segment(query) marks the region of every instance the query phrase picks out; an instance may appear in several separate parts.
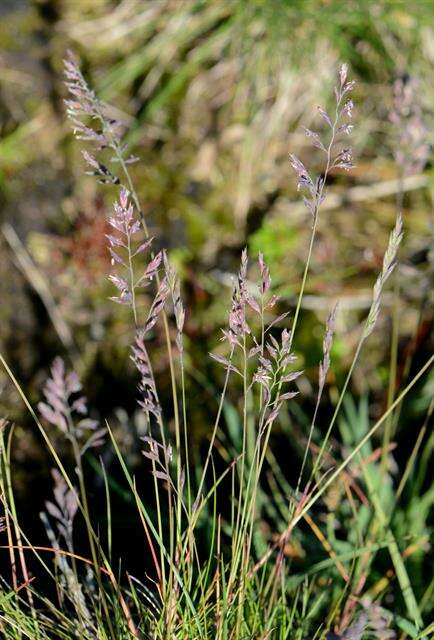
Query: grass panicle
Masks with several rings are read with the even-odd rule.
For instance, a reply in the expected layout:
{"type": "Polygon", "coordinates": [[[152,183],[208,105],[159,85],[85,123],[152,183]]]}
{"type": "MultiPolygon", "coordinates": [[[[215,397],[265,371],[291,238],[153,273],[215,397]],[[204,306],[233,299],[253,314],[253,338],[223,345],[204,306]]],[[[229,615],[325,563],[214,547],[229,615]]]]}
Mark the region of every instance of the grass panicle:
{"type": "MultiPolygon", "coordinates": [[[[353,153],[347,141],[352,132],[354,82],[348,79],[349,65],[339,67],[331,112],[318,106],[319,131],[304,130],[322,161],[317,177],[294,154],[289,157],[313,225],[294,314],[273,315],[277,302],[267,262],[261,252],[254,263],[244,248],[229,304],[228,323],[210,360],[218,380],[223,367],[223,382],[215,415],[208,429],[209,442],[204,456],[193,454],[188,389],[188,345],[184,335],[187,314],[182,295],[182,283],[165,249],[156,253],[128,166],[137,159],[129,155],[124,141],[125,127],[88,85],[73,53],[65,61],[67,112],[78,140],[92,148],[82,152],[89,171],[102,184],[118,190],[107,239],[113,271],[108,276],[118,293],[111,299],[131,309],[131,357],[138,374],[137,402],[146,420],[140,444],[146,477],[145,491],[127,462],[112,424],[92,419],[79,377],[58,357],[54,361],[36,411],[2,355],[1,362],[35,423],[53,459],[53,494],[41,516],[49,543],[33,547],[21,525],[14,498],[13,457],[14,427],[0,423],[0,531],[8,565],[0,584],[0,633],[6,639],[48,640],[52,638],[182,640],[291,640],[355,640],[429,637],[434,628],[425,627],[432,586],[418,599],[407,559],[415,555],[420,563],[426,550],[428,509],[433,492],[422,495],[423,478],[418,480],[417,459],[427,460],[433,445],[418,437],[394,498],[391,486],[396,480],[381,463],[390,456],[389,438],[385,450],[376,448],[376,436],[423,381],[433,363],[432,355],[370,424],[370,412],[352,405],[347,392],[364,344],[378,324],[385,287],[395,267],[404,227],[399,210],[384,256],[382,267],[373,287],[372,301],[349,371],[336,395],[330,420],[322,409],[333,361],[333,339],[339,331],[339,306],[335,305],[327,318],[313,416],[304,420],[298,397],[308,392],[301,366],[299,332],[311,261],[331,173],[353,170],[353,153]],[[122,488],[138,511],[136,526],[143,528],[143,548],[150,559],[148,575],[133,575],[117,564],[112,530],[114,485],[109,471],[115,468],[122,477],[122,488]],[[170,373],[171,404],[163,401],[153,347],[153,336],[162,330],[170,373]],[[103,481],[106,521],[101,523],[94,517],[89,477],[91,459],[103,481]],[[285,460],[284,451],[272,446],[286,437],[302,442],[300,459],[285,460]],[[68,443],[71,463],[63,462],[56,448],[60,436],[68,443]],[[341,429],[342,450],[332,438],[334,427],[341,429]],[[77,552],[78,526],[88,534],[77,552]],[[419,499],[421,505],[418,526],[411,521],[419,499]],[[26,564],[29,557],[39,570],[33,577],[26,564]],[[112,451],[97,462],[94,450],[112,451]],[[381,574],[386,549],[392,561],[381,574]],[[47,593],[41,588],[40,575],[50,584],[47,593]],[[256,269],[259,280],[252,285],[249,276],[256,269]],[[389,607],[388,594],[394,594],[396,604],[389,607]]],[[[397,87],[395,123],[402,124],[409,88],[397,87]]]]}

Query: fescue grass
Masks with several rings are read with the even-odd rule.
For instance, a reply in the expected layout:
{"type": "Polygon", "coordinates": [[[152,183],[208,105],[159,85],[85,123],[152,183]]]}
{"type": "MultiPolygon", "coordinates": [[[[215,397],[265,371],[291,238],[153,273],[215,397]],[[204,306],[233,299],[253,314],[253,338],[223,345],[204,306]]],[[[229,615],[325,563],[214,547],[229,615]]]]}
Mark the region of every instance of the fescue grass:
{"type": "Polygon", "coordinates": [[[139,374],[138,400],[146,421],[146,435],[142,438],[147,490],[144,495],[123,454],[111,424],[91,420],[78,376],[60,359],[55,359],[38,408],[34,408],[2,355],[1,362],[44,439],[53,460],[54,495],[42,517],[49,542],[34,547],[22,527],[14,499],[12,466],[13,426],[3,423],[0,431],[2,520],[6,565],[2,571],[0,627],[3,638],[194,639],[239,640],[347,638],[426,638],[434,632],[428,621],[433,585],[417,583],[424,570],[410,572],[407,559],[416,556],[420,565],[428,544],[428,515],[434,492],[425,486],[433,440],[424,438],[433,403],[400,477],[393,472],[392,436],[397,426],[393,418],[425,379],[434,359],[431,355],[402,389],[389,390],[385,412],[371,424],[367,402],[356,405],[348,393],[351,378],[381,312],[382,296],[395,267],[403,228],[400,206],[384,254],[383,265],[373,286],[372,302],[349,370],[328,419],[323,397],[332,365],[332,345],[338,308],[332,309],[326,326],[314,414],[307,422],[301,460],[287,460],[270,444],[280,419],[287,438],[295,438],[283,416],[297,411],[297,382],[302,378],[292,346],[302,319],[302,304],[330,171],[353,169],[351,151],[347,145],[353,106],[346,64],[339,69],[332,117],[320,108],[321,135],[306,131],[325,163],[316,179],[296,156],[290,156],[310,217],[311,235],[294,316],[273,317],[272,280],[262,254],[252,268],[245,250],[234,286],[222,346],[212,356],[225,373],[217,412],[209,427],[209,445],[201,460],[191,460],[189,401],[186,391],[183,332],[185,317],[180,284],[166,251],[154,251],[143,209],[131,178],[122,129],[87,84],[73,55],[65,63],[70,98],[66,105],[78,138],[92,143],[93,151],[83,153],[90,172],[101,182],[119,187],[108,243],[112,259],[113,302],[128,306],[135,338],[131,355],[139,374]],[[100,446],[111,447],[138,516],[151,569],[146,576],[125,572],[112,553],[112,487],[109,470],[100,462],[106,505],[106,521],[94,521],[86,460],[100,446]],[[158,322],[163,325],[170,371],[173,420],[168,424],[153,369],[151,336],[158,322]],[[53,431],[61,433],[71,450],[72,471],[62,462],[53,443],[53,431]],[[226,395],[234,377],[241,382],[240,412],[232,412],[226,395]],[[86,552],[76,552],[75,523],[81,519],[87,533],[86,552]],[[34,579],[26,566],[30,557],[40,565],[34,579]],[[339,431],[343,449],[330,447],[335,431],[339,431]],[[321,547],[321,559],[312,562],[306,555],[321,547]],[[144,308],[143,289],[152,292],[152,303],[144,308]],[[301,464],[291,484],[288,467],[301,464]],[[257,272],[259,281],[253,286],[249,275],[257,272]]]}

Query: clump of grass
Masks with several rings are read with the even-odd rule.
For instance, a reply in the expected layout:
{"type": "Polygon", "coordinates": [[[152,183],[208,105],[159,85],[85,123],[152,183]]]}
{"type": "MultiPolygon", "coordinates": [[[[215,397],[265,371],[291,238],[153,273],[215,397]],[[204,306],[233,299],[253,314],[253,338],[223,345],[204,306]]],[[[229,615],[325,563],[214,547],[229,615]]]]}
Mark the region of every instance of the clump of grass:
{"type": "MultiPolygon", "coordinates": [[[[295,486],[291,486],[270,445],[272,433],[286,406],[296,403],[297,382],[303,374],[292,351],[330,171],[353,168],[351,149],[343,142],[351,133],[353,105],[347,64],[340,67],[336,88],[334,114],[318,108],[327,133],[305,131],[325,160],[322,171],[315,179],[296,156],[289,157],[312,220],[311,237],[294,317],[272,315],[275,302],[269,270],[262,254],[257,257],[258,283],[250,284],[248,252],[243,250],[222,340],[227,352],[216,351],[211,357],[224,369],[224,382],[204,459],[193,469],[190,464],[190,420],[185,381],[183,328],[185,320],[180,281],[165,251],[154,253],[148,228],[128,167],[131,161],[122,138],[123,129],[88,85],[72,55],[65,64],[70,99],[66,103],[77,137],[93,144],[92,153],[84,151],[85,160],[98,180],[121,189],[109,221],[114,231],[107,238],[114,271],[108,276],[118,293],[112,299],[131,309],[131,327],[135,334],[130,353],[138,373],[138,401],[147,422],[142,451],[153,493],[152,506],[140,493],[109,422],[102,428],[90,417],[77,375],[67,372],[63,361],[56,358],[44,390],[46,402],[39,404],[40,420],[3,357],[2,362],[39,428],[54,459],[54,501],[47,502],[43,518],[50,546],[34,546],[21,528],[12,490],[11,455],[13,429],[2,423],[0,431],[1,461],[1,495],[10,571],[5,571],[0,592],[0,627],[4,638],[93,638],[212,639],[220,640],[306,638],[394,638],[399,627],[404,635],[422,639],[433,630],[424,628],[423,613],[429,599],[429,588],[418,602],[400,545],[391,526],[395,505],[384,492],[378,476],[378,455],[370,449],[372,438],[432,365],[432,356],[372,426],[354,412],[352,424],[359,424],[358,438],[340,461],[328,450],[331,433],[348,401],[345,395],[357,360],[378,319],[384,287],[394,267],[403,229],[399,211],[373,292],[372,304],[352,363],[326,429],[320,403],[327,384],[337,310],[334,306],[326,325],[316,402],[295,486]],[[110,478],[101,462],[106,494],[107,545],[101,540],[101,524],[93,519],[83,459],[92,447],[102,446],[105,437],[112,449],[134,502],[153,569],[152,576],[138,576],[113,569],[110,478]],[[174,425],[169,425],[160,399],[149,340],[158,322],[163,325],[170,367],[174,425]],[[233,447],[222,423],[231,378],[241,380],[239,449],[233,447]],[[387,606],[387,591],[374,569],[376,556],[381,549],[388,549],[392,564],[386,575],[390,583],[396,574],[404,602],[391,611],[387,606]],[[317,540],[326,558],[300,568],[292,561],[299,536],[307,527],[306,548],[317,540]],[[49,431],[55,426],[71,444],[74,469],[69,473],[54,448],[49,431]],[[47,597],[25,567],[28,553],[40,562],[42,575],[55,588],[56,597],[47,597]],[[73,527],[80,517],[87,531],[88,555],[76,553],[73,527]],[[333,513],[326,508],[343,485],[347,502],[333,513]],[[334,534],[334,523],[347,528],[345,545],[334,534]],[[144,286],[153,298],[145,311],[141,299],[144,286]],[[319,418],[325,434],[317,440],[319,418]]],[[[407,543],[420,553],[427,541],[420,530],[407,543]]],[[[405,482],[412,471],[405,469],[405,482]]]]}

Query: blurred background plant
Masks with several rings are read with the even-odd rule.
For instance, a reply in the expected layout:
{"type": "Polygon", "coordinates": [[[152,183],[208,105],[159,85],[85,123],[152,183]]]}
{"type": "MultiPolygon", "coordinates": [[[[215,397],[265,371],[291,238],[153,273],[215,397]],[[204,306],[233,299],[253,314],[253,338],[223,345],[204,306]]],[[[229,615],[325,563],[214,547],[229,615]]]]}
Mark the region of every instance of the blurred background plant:
{"type": "MultiPolygon", "coordinates": [[[[303,398],[281,429],[301,437],[290,445],[299,453],[304,444],[305,413],[316,400],[311,386],[321,354],[323,327],[331,306],[339,299],[338,325],[333,350],[334,374],[328,392],[332,402],[351,361],[371,299],[371,292],[398,206],[403,208],[405,232],[393,287],[384,294],[384,310],[354,374],[351,391],[358,399],[345,410],[353,419],[340,425],[342,447],[349,447],[368,429],[364,400],[369,394],[372,419],[383,413],[385,392],[390,398],[432,349],[432,193],[433,13],[431,2],[311,0],[153,0],[147,3],[139,0],[3,0],[0,9],[0,200],[1,206],[0,347],[35,403],[54,356],[60,353],[75,364],[95,413],[111,420],[132,465],[140,459],[135,433],[143,431],[142,416],[135,411],[136,377],[128,358],[132,335],[127,311],[107,301],[113,292],[105,274],[110,270],[105,234],[109,232],[107,217],[118,194],[113,184],[99,185],[87,168],[65,115],[62,61],[69,47],[81,57],[83,72],[123,126],[129,153],[140,160],[130,168],[157,249],[166,247],[182,278],[186,310],[185,337],[187,384],[197,401],[189,404],[197,447],[210,435],[202,424],[217,404],[219,385],[208,352],[214,350],[226,321],[233,276],[237,271],[241,249],[246,245],[252,257],[262,250],[273,277],[273,293],[281,297],[275,314],[294,311],[311,230],[311,216],[300,200],[288,161],[289,151],[316,169],[318,158],[302,129],[319,127],[315,104],[328,108],[336,67],[347,60],[356,83],[357,123],[352,142],[358,153],[353,172],[331,172],[294,349],[305,375],[298,382],[303,398]],[[419,143],[418,163],[407,163],[413,142],[419,143]],[[397,90],[405,97],[397,105],[397,90]]],[[[1,371],[1,414],[16,422],[16,487],[25,503],[29,474],[40,488],[41,504],[47,495],[47,456],[28,427],[29,421],[1,371]]],[[[415,444],[414,424],[422,423],[434,388],[431,378],[405,410],[399,436],[403,443],[415,444]]],[[[164,404],[171,393],[163,335],[156,334],[154,346],[162,352],[156,364],[164,404]]],[[[239,437],[235,392],[223,409],[232,449],[239,437]]],[[[297,560],[310,551],[296,535],[287,553],[297,560]]],[[[416,488],[405,503],[409,509],[395,514],[398,528],[415,506],[416,488]]],[[[331,520],[326,522],[329,534],[343,554],[346,544],[336,539],[331,520]]],[[[377,471],[370,468],[371,486],[375,491],[377,471]]],[[[338,504],[339,495],[329,495],[331,509],[338,504]]],[[[278,518],[278,509],[270,505],[269,517],[278,518]]],[[[390,424],[387,437],[395,436],[395,424],[390,424]]]]}

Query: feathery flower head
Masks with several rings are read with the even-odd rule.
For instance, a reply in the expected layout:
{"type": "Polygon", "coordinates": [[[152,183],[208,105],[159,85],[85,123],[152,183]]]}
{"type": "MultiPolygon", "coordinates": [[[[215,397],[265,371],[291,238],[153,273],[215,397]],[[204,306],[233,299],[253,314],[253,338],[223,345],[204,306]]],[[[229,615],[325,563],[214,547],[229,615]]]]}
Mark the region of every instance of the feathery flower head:
{"type": "Polygon", "coordinates": [[[303,201],[314,219],[318,214],[319,208],[325,197],[324,187],[329,172],[334,168],[340,168],[348,171],[354,167],[351,150],[348,146],[336,150],[339,139],[342,135],[349,136],[354,126],[346,121],[352,118],[354,106],[353,100],[347,96],[354,89],[355,81],[347,81],[348,71],[348,64],[341,64],[338,76],[338,83],[334,89],[336,104],[334,119],[322,107],[318,106],[318,113],[329,129],[329,140],[322,139],[320,133],[304,127],[306,137],[310,139],[314,147],[323,152],[326,156],[324,174],[313,179],[301,160],[293,154],[289,155],[290,163],[297,176],[297,190],[304,190],[308,192],[308,196],[303,197],[303,201]]]}
{"type": "Polygon", "coordinates": [[[82,386],[77,375],[74,371],[67,373],[64,362],[60,357],[56,357],[51,367],[51,374],[42,390],[46,401],[38,403],[38,408],[41,414],[46,421],[56,427],[70,439],[85,440],[84,448],[82,450],[102,444],[105,429],[97,429],[98,421],[88,418],[87,400],[85,396],[81,394],[82,386]]]}

